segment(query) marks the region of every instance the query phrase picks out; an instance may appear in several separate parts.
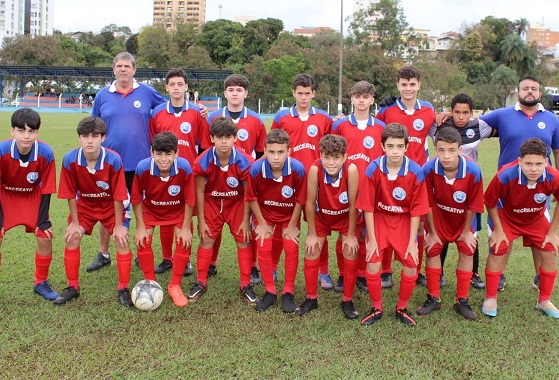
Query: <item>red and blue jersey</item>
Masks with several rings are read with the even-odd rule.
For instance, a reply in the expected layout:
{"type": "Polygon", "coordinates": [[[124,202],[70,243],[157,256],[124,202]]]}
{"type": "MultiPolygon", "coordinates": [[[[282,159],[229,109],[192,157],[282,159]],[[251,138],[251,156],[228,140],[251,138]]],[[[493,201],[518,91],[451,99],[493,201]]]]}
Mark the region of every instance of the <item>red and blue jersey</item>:
{"type": "Polygon", "coordinates": [[[136,170],[131,196],[131,203],[134,205],[142,203],[142,208],[145,224],[150,226],[161,225],[176,225],[181,223],[184,219],[185,205],[195,206],[195,185],[193,172],[190,165],[187,160],[181,157],[177,157],[167,177],[161,177],[159,169],[152,158],[145,159],[140,162],[136,170]]]}
{"type": "MultiPolygon", "coordinates": [[[[233,119],[238,128],[237,139],[235,146],[241,149],[249,155],[253,155],[253,152],[264,152],[265,148],[266,134],[266,128],[264,122],[258,114],[244,106],[238,119],[233,119]]],[[[218,110],[211,113],[208,118],[208,122],[210,125],[214,118],[220,116],[227,117],[231,117],[230,113],[227,107],[224,107],[220,110],[218,110]]],[[[201,145],[202,149],[207,149],[213,146],[210,139],[209,126],[202,138],[201,145]]]]}
{"type": "Polygon", "coordinates": [[[493,208],[497,207],[501,218],[505,217],[512,224],[522,226],[522,225],[529,226],[533,220],[544,216],[547,210],[546,205],[547,197],[552,194],[559,200],[559,171],[548,164],[543,174],[534,185],[529,185],[526,177],[523,173],[517,161],[503,166],[492,180],[486,190],[485,195],[485,204],[487,208],[493,208]]]}
{"type": "Polygon", "coordinates": [[[394,104],[380,109],[376,117],[387,124],[394,123],[401,124],[407,128],[409,139],[409,146],[406,155],[421,166],[427,162],[428,154],[427,150],[428,146],[427,136],[434,136],[437,127],[436,122],[436,114],[431,103],[417,99],[414,109],[408,110],[399,97],[394,104]]]}
{"type": "Polygon", "coordinates": [[[196,146],[200,144],[201,135],[210,129],[208,123],[201,115],[198,106],[185,101],[183,105],[182,110],[176,114],[174,108],[169,101],[155,107],[151,115],[150,122],[150,136],[152,141],[155,135],[162,132],[172,132],[178,139],[178,152],[179,156],[184,158],[190,163],[194,163],[197,156],[197,151],[196,146]]]}
{"type": "Polygon", "coordinates": [[[374,160],[383,154],[381,142],[382,133],[386,124],[370,115],[365,125],[361,126],[356,119],[354,113],[342,119],[338,120],[333,124],[332,133],[338,135],[343,136],[347,142],[347,160],[356,164],[360,177],[364,176],[367,166],[374,160]]]}
{"type": "Polygon", "coordinates": [[[347,226],[349,222],[349,206],[348,185],[349,181],[348,168],[352,162],[346,160],[336,177],[333,177],[325,171],[320,160],[316,160],[312,166],[316,166],[318,170],[317,183],[316,214],[316,219],[324,225],[329,227],[333,230],[339,230],[347,226]]]}
{"type": "Polygon", "coordinates": [[[206,179],[205,190],[205,195],[206,199],[212,199],[218,201],[242,201],[244,196],[243,181],[247,180],[249,175],[248,172],[253,159],[241,150],[233,147],[229,159],[228,165],[222,167],[214,147],[204,151],[196,160],[193,167],[193,170],[196,176],[201,176],[206,179]]]}
{"type": "Polygon", "coordinates": [[[305,169],[302,163],[294,158],[288,157],[284,164],[282,171],[282,175],[278,178],[274,178],[271,167],[267,159],[264,157],[254,162],[249,171],[248,185],[245,200],[246,202],[257,201],[263,216],[265,220],[273,224],[283,224],[289,222],[293,214],[293,210],[296,204],[304,205],[306,201],[306,191],[307,181],[305,169]]]}
{"type": "Polygon", "coordinates": [[[435,228],[438,235],[444,240],[454,242],[462,232],[468,211],[483,213],[484,209],[483,196],[483,184],[481,171],[478,165],[464,157],[460,155],[457,174],[455,178],[449,180],[445,175],[444,169],[438,158],[428,161],[423,167],[429,203],[432,210],[435,228]]]}
{"type": "Polygon", "coordinates": [[[486,115],[480,116],[480,119],[484,121],[490,126],[498,131],[500,147],[500,152],[498,162],[498,168],[517,159],[520,154],[520,147],[528,138],[539,138],[545,143],[548,149],[548,159],[552,150],[559,149],[559,120],[552,112],[545,110],[541,104],[538,105],[538,111],[531,115],[524,114],[518,103],[515,106],[498,109],[486,115]]]}
{"type": "Polygon", "coordinates": [[[291,157],[296,159],[301,162],[306,169],[310,168],[313,162],[320,157],[319,146],[320,139],[325,135],[331,133],[332,119],[326,112],[314,107],[310,107],[307,119],[303,121],[296,110],[295,105],[291,107],[280,111],[276,115],[272,124],[271,129],[282,129],[286,131],[290,138],[291,157]]]}
{"type": "Polygon", "coordinates": [[[114,201],[128,201],[128,192],[126,186],[122,162],[120,156],[112,150],[101,147],[100,153],[94,168],[89,168],[82,148],[75,149],[67,153],[64,157],[61,172],[58,199],[77,199],[78,215],[86,215],[89,219],[100,220],[109,218],[115,214],[114,201]]]}
{"type": "Polygon", "coordinates": [[[150,156],[150,130],[149,125],[151,111],[158,105],[165,102],[165,98],[150,86],[134,81],[133,88],[128,94],[118,93],[114,82],[109,86],[100,90],[96,96],[92,112],[92,116],[100,117],[105,123],[107,127],[106,137],[102,145],[117,152],[121,157],[124,164],[124,171],[135,171],[139,161],[150,156]]]}

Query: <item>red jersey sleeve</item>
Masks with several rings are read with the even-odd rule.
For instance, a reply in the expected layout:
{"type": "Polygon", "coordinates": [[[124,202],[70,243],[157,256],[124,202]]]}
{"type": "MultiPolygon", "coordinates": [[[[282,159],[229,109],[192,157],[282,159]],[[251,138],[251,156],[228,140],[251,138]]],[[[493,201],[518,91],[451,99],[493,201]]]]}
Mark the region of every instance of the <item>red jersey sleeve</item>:
{"type": "Polygon", "coordinates": [[[114,190],[113,197],[114,201],[125,201],[129,199],[128,192],[126,186],[124,170],[122,165],[121,168],[115,172],[112,178],[112,187],[114,190]]]}
{"type": "Polygon", "coordinates": [[[195,176],[194,172],[191,174],[189,174],[185,176],[184,186],[183,188],[185,189],[184,193],[184,197],[185,203],[193,207],[195,207],[196,196],[195,185],[195,179],[194,181],[195,176]]]}
{"type": "Polygon", "coordinates": [[[63,199],[75,199],[77,194],[77,185],[75,177],[71,171],[67,169],[62,165],[60,177],[59,190],[58,194],[58,198],[63,199]]]}
{"type": "Polygon", "coordinates": [[[472,184],[471,194],[468,195],[469,202],[468,203],[468,210],[478,213],[484,213],[483,181],[481,178],[480,180],[472,184]]]}
{"type": "Polygon", "coordinates": [[[487,188],[485,192],[484,198],[484,202],[487,208],[493,208],[497,207],[498,200],[504,193],[504,186],[499,179],[498,173],[492,180],[487,188]]]}
{"type": "Polygon", "coordinates": [[[415,177],[413,184],[413,197],[412,201],[410,205],[410,216],[413,217],[425,215],[429,213],[429,204],[426,186],[425,180],[421,180],[415,177]]]}
{"type": "Polygon", "coordinates": [[[42,173],[43,176],[41,184],[41,194],[52,194],[56,193],[56,170],[54,157],[50,162],[46,164],[44,173],[42,173]]]}
{"type": "Polygon", "coordinates": [[[374,213],[375,209],[376,189],[378,188],[378,183],[376,183],[376,178],[378,174],[376,172],[373,172],[371,177],[367,176],[362,176],[362,183],[360,183],[359,190],[356,203],[356,208],[360,209],[360,210],[374,213]]]}
{"type": "Polygon", "coordinates": [[[130,201],[132,205],[136,205],[141,203],[143,199],[143,194],[144,186],[143,181],[141,176],[135,173],[132,187],[132,191],[130,195],[130,201]]]}

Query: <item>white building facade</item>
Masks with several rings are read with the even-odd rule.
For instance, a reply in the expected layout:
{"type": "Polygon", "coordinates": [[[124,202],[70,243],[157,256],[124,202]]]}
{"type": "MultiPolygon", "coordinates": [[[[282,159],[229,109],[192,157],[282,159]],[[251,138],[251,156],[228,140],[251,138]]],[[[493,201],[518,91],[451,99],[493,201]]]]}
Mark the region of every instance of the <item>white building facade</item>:
{"type": "Polygon", "coordinates": [[[39,35],[51,35],[53,31],[54,0],[0,0],[0,39],[26,34],[34,36],[39,35]]]}

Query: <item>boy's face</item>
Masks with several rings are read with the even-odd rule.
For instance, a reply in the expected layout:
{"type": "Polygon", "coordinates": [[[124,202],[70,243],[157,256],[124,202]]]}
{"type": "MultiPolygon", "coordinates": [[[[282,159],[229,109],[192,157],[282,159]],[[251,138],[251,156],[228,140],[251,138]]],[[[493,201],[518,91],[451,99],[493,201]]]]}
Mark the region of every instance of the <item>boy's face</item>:
{"type": "Polygon", "coordinates": [[[372,95],[368,93],[364,93],[360,94],[357,93],[352,95],[352,102],[355,108],[355,111],[369,111],[370,108],[372,104],[374,104],[375,99],[372,95]]]}
{"type": "Polygon", "coordinates": [[[455,126],[461,128],[467,125],[468,121],[473,115],[472,111],[467,103],[456,103],[454,107],[451,111],[453,121],[455,126]]]}
{"type": "Polygon", "coordinates": [[[403,100],[412,101],[416,101],[418,93],[421,85],[418,78],[409,78],[411,79],[400,78],[397,83],[397,87],[401,97],[403,100]]]}
{"type": "Polygon", "coordinates": [[[384,144],[382,146],[383,150],[387,157],[388,162],[395,164],[400,164],[403,162],[403,158],[407,150],[408,146],[405,142],[404,138],[400,138],[388,137],[384,144]]]}
{"type": "Polygon", "coordinates": [[[223,154],[229,154],[231,151],[237,139],[236,135],[234,136],[229,135],[231,136],[220,136],[222,137],[214,136],[210,136],[212,142],[216,148],[217,152],[223,154]]]}
{"type": "Polygon", "coordinates": [[[307,109],[311,107],[311,102],[315,95],[315,91],[310,87],[297,86],[296,89],[292,90],[292,93],[295,99],[296,105],[299,108],[303,109],[307,109]]]}
{"type": "Polygon", "coordinates": [[[184,99],[186,91],[188,90],[188,86],[185,82],[184,77],[170,77],[165,87],[167,91],[172,99],[180,100],[184,99]]]}
{"type": "Polygon", "coordinates": [[[265,152],[266,158],[270,164],[273,170],[282,170],[286,160],[290,153],[290,149],[287,144],[267,143],[265,147],[265,152]]]}
{"type": "Polygon", "coordinates": [[[536,182],[542,175],[547,165],[547,158],[543,156],[534,154],[528,154],[521,158],[518,158],[519,165],[523,173],[527,178],[529,183],[532,184],[536,182]]]}
{"type": "Polygon", "coordinates": [[[92,154],[100,151],[101,143],[105,140],[105,136],[99,133],[94,132],[84,135],[78,135],[78,137],[80,144],[83,149],[85,154],[92,154]]]}
{"type": "Polygon", "coordinates": [[[320,155],[321,162],[324,169],[329,175],[333,176],[337,176],[347,158],[347,153],[344,154],[340,153],[325,153],[321,152],[320,155]]]}
{"type": "Polygon", "coordinates": [[[26,154],[30,152],[33,144],[34,144],[38,136],[38,130],[31,129],[26,124],[24,128],[11,128],[11,136],[14,137],[19,153],[26,154]]]}
{"type": "Polygon", "coordinates": [[[244,105],[244,101],[248,95],[248,91],[244,88],[240,86],[228,86],[224,91],[224,95],[227,100],[227,104],[230,106],[240,106],[244,105]]]}
{"type": "Polygon", "coordinates": [[[153,159],[161,174],[167,174],[169,173],[174,162],[178,155],[178,152],[170,151],[171,152],[155,151],[151,150],[151,156],[153,159]]]}
{"type": "Polygon", "coordinates": [[[444,141],[437,141],[435,149],[436,150],[436,154],[444,170],[449,171],[453,171],[457,169],[459,164],[459,159],[462,149],[457,142],[451,143],[444,141]]]}

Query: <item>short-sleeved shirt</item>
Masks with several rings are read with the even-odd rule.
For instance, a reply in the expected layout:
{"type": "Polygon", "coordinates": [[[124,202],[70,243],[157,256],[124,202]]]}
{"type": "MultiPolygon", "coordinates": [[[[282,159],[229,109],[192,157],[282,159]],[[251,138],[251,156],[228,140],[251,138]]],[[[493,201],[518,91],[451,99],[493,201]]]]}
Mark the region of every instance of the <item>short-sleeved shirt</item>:
{"type": "Polygon", "coordinates": [[[347,142],[347,151],[348,155],[347,160],[356,164],[360,177],[364,176],[367,167],[372,161],[381,156],[383,152],[381,143],[382,133],[386,124],[370,115],[365,124],[361,125],[356,119],[354,113],[342,119],[338,120],[333,124],[332,133],[338,135],[343,136],[347,142]]]}
{"type": "Polygon", "coordinates": [[[478,165],[464,156],[460,156],[457,174],[455,178],[451,179],[446,178],[443,167],[438,158],[428,161],[423,167],[429,203],[431,207],[436,231],[442,239],[452,242],[456,241],[463,229],[468,211],[479,213],[484,212],[483,193],[483,184],[481,171],[478,165]]]}
{"type": "Polygon", "coordinates": [[[491,137],[493,129],[483,120],[476,118],[471,118],[464,127],[457,127],[451,117],[439,127],[437,131],[441,128],[446,127],[451,127],[456,129],[460,133],[461,139],[462,154],[474,162],[478,162],[478,147],[482,139],[491,137]]]}
{"type": "Polygon", "coordinates": [[[174,108],[169,101],[159,105],[153,110],[150,120],[150,136],[152,141],[155,134],[167,131],[173,133],[178,139],[178,152],[179,156],[185,158],[188,162],[193,164],[197,156],[197,151],[196,146],[199,145],[202,134],[209,129],[208,123],[201,115],[198,107],[185,101],[182,108],[181,112],[175,113],[174,108]]]}
{"type": "Polygon", "coordinates": [[[248,183],[247,191],[245,199],[248,202],[253,201],[257,201],[264,218],[268,223],[275,224],[283,224],[289,222],[293,214],[293,210],[296,204],[304,205],[306,201],[306,191],[307,181],[305,168],[301,162],[293,158],[288,157],[282,170],[282,175],[278,178],[274,178],[271,167],[267,159],[264,157],[253,163],[250,169],[248,183]]]}
{"type": "Polygon", "coordinates": [[[100,154],[93,170],[89,168],[82,148],[75,149],[67,153],[64,157],[61,172],[58,199],[77,199],[78,217],[85,216],[89,219],[96,220],[103,220],[115,215],[114,201],[128,201],[128,196],[121,157],[112,150],[101,147],[100,154]]]}
{"type": "Polygon", "coordinates": [[[498,161],[498,168],[517,159],[520,154],[520,147],[528,138],[539,138],[545,143],[548,149],[548,159],[552,150],[559,149],[559,119],[552,112],[545,110],[541,104],[538,105],[538,111],[532,115],[525,114],[521,109],[519,103],[514,106],[498,109],[486,115],[480,116],[480,119],[484,121],[490,126],[498,131],[500,146],[500,153],[498,161]]]}
{"type": "Polygon", "coordinates": [[[428,144],[427,137],[434,135],[437,127],[436,122],[436,114],[431,103],[417,99],[413,110],[408,110],[399,97],[394,104],[381,108],[376,116],[387,125],[391,123],[398,123],[406,127],[409,135],[409,146],[406,155],[418,164],[422,165],[426,163],[428,156],[428,144]]]}
{"type": "Polygon", "coordinates": [[[320,157],[319,144],[320,139],[325,135],[331,133],[332,121],[331,117],[324,111],[314,107],[310,107],[307,119],[303,121],[300,117],[296,110],[295,106],[279,111],[276,115],[272,124],[271,129],[282,129],[286,131],[290,138],[291,157],[300,161],[307,171],[314,161],[320,157]]]}
{"type": "MultiPolygon", "coordinates": [[[[235,146],[241,149],[250,156],[255,152],[264,152],[265,148],[266,134],[266,128],[264,122],[258,114],[244,106],[239,117],[233,120],[237,126],[238,130],[237,135],[237,139],[235,146]]],[[[210,114],[208,118],[208,122],[210,125],[214,118],[219,116],[228,117],[232,117],[227,107],[225,107],[220,110],[215,111],[210,114]]],[[[207,149],[213,146],[210,139],[209,126],[202,138],[201,146],[203,149],[207,149]]]]}
{"type": "Polygon", "coordinates": [[[139,161],[150,156],[150,142],[151,144],[149,125],[151,111],[158,105],[165,102],[165,98],[150,86],[134,81],[133,88],[128,94],[117,93],[115,81],[109,86],[100,90],[96,96],[91,116],[97,116],[103,119],[107,127],[106,137],[102,145],[115,151],[120,155],[124,166],[124,171],[135,171],[139,161]]]}
{"type": "Polygon", "coordinates": [[[142,210],[145,224],[153,226],[158,225],[176,225],[182,223],[184,219],[185,205],[195,206],[195,189],[194,176],[190,165],[187,160],[181,157],[177,157],[172,166],[168,177],[161,177],[159,169],[152,158],[145,159],[140,162],[136,170],[131,196],[131,203],[134,205],[142,203],[142,210]]]}

